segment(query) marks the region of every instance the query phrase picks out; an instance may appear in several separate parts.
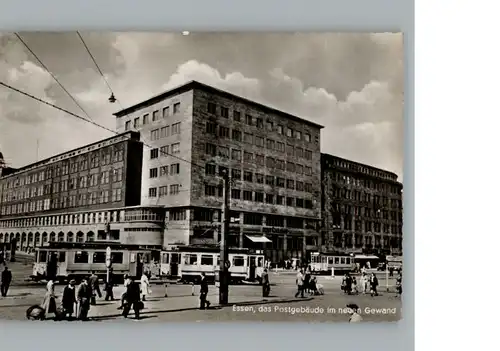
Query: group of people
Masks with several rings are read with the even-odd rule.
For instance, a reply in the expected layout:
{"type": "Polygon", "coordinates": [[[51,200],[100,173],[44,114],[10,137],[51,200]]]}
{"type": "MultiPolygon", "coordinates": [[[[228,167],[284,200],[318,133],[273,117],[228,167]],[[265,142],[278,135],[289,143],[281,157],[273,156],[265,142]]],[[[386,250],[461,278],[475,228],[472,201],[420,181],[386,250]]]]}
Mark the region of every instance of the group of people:
{"type": "Polygon", "coordinates": [[[341,288],[344,292],[344,293],[349,295],[354,294],[358,294],[360,291],[364,294],[370,293],[372,297],[373,296],[378,296],[378,287],[379,283],[377,277],[374,272],[369,275],[365,272],[362,272],[360,278],[359,287],[356,277],[351,275],[350,273],[346,273],[343,278],[341,288]]]}
{"type": "Polygon", "coordinates": [[[307,266],[306,268],[300,268],[297,274],[296,281],[297,287],[297,291],[295,295],[296,298],[300,296],[300,297],[304,298],[306,293],[316,295],[324,295],[324,290],[322,285],[318,283],[316,277],[311,275],[311,267],[307,266]]]}

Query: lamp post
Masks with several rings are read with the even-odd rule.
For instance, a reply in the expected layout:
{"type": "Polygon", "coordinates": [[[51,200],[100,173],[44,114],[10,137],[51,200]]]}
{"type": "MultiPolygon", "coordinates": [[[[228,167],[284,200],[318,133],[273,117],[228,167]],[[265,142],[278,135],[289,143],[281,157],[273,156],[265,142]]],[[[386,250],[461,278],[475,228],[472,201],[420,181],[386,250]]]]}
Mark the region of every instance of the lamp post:
{"type": "MultiPolygon", "coordinates": [[[[110,271],[112,266],[111,253],[111,248],[109,245],[106,249],[106,281],[109,285],[110,281],[110,271]]],[[[106,237],[107,241],[110,241],[111,232],[110,227],[110,222],[106,223],[106,237]]]]}
{"type": "Polygon", "coordinates": [[[227,170],[225,170],[222,175],[223,179],[223,196],[222,219],[221,233],[220,250],[220,258],[219,281],[219,304],[223,305],[228,303],[229,283],[228,271],[229,267],[229,262],[227,242],[227,236],[229,233],[229,217],[230,185],[229,174],[227,170]]]}

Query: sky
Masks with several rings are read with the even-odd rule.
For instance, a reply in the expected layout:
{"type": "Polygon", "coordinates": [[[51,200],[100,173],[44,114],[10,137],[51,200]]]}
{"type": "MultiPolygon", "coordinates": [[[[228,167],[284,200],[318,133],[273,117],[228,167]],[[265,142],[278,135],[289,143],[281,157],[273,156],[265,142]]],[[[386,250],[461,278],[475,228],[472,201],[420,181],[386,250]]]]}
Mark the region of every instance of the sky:
{"type": "MultiPolygon", "coordinates": [[[[83,117],[87,117],[108,128],[115,130],[115,112],[168,89],[191,80],[197,80],[324,125],[320,139],[322,152],[364,163],[396,173],[401,180],[403,175],[404,133],[403,109],[404,97],[403,35],[396,33],[193,33],[186,35],[175,33],[80,32],[118,100],[115,104],[108,103],[109,90],[76,32],[50,33],[17,33],[44,64],[39,63],[14,33],[0,33],[0,81],[83,117]],[[79,108],[42,66],[47,67],[86,112],[79,108]]],[[[112,133],[0,86],[0,149],[9,167],[19,167],[113,135],[112,133]]]]}

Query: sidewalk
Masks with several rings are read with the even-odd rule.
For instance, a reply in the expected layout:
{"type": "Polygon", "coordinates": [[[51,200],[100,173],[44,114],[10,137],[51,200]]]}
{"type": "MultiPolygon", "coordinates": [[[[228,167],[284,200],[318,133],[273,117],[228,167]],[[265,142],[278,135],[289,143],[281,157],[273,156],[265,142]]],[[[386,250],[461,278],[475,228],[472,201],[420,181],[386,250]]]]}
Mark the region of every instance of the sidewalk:
{"type": "MultiPolygon", "coordinates": [[[[199,306],[199,295],[189,296],[184,295],[180,296],[165,297],[161,296],[150,296],[144,303],[146,308],[141,311],[141,315],[147,315],[161,313],[170,313],[187,311],[198,310],[199,306]]],[[[214,289],[208,295],[208,299],[211,303],[210,310],[219,310],[229,306],[240,305],[274,304],[305,301],[309,301],[313,298],[302,298],[304,299],[293,298],[269,297],[265,299],[259,296],[229,295],[229,304],[221,306],[217,303],[218,297],[218,290],[214,289]]],[[[97,306],[92,306],[89,315],[90,320],[100,321],[112,319],[122,318],[121,313],[123,311],[117,309],[121,301],[108,302],[100,300],[97,306]]],[[[128,316],[133,317],[133,310],[128,316]]]]}

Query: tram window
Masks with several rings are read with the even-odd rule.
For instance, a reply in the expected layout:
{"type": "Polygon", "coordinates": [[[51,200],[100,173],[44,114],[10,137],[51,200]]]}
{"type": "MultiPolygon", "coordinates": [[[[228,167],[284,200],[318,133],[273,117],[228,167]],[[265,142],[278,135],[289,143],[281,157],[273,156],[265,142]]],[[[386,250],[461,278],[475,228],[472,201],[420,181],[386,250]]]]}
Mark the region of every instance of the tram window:
{"type": "Polygon", "coordinates": [[[346,258],[346,264],[351,264],[351,258],[346,258]]]}
{"type": "Polygon", "coordinates": [[[59,252],[59,262],[65,262],[66,256],[66,252],[59,252]]]}
{"type": "Polygon", "coordinates": [[[168,264],[169,262],[169,253],[163,253],[162,256],[162,264],[168,264]]]}
{"type": "Polygon", "coordinates": [[[256,257],[252,256],[250,258],[249,256],[250,263],[249,261],[249,266],[256,266],[256,257]]]}
{"type": "Polygon", "coordinates": [[[178,264],[180,261],[180,254],[172,254],[171,259],[171,263],[178,264]]]}
{"type": "Polygon", "coordinates": [[[184,264],[189,265],[197,265],[197,255],[195,254],[185,254],[184,264]]]}
{"type": "Polygon", "coordinates": [[[340,261],[341,264],[345,264],[345,259],[343,256],[341,259],[341,263],[340,261]]]}
{"type": "Polygon", "coordinates": [[[340,258],[339,257],[335,257],[335,264],[339,264],[340,260],[340,258]]]}
{"type": "Polygon", "coordinates": [[[93,255],[93,259],[92,263],[105,263],[106,259],[106,253],[104,252],[95,252],[93,255]]]}
{"type": "Polygon", "coordinates": [[[332,257],[328,257],[328,264],[333,264],[334,262],[334,258],[332,257]]]}
{"type": "Polygon", "coordinates": [[[263,261],[264,261],[263,257],[258,257],[257,262],[257,266],[259,267],[263,267],[263,261]]]}
{"type": "Polygon", "coordinates": [[[217,255],[217,266],[220,266],[220,255],[217,255]]]}
{"type": "Polygon", "coordinates": [[[39,262],[42,263],[46,263],[47,261],[47,251],[39,251],[39,262]]]}
{"type": "Polygon", "coordinates": [[[122,264],[123,262],[123,253],[121,252],[112,252],[111,255],[111,259],[112,263],[118,264],[122,264]]]}
{"type": "Polygon", "coordinates": [[[211,255],[201,255],[201,265],[208,265],[212,266],[213,264],[213,256],[211,255]]]}
{"type": "Polygon", "coordinates": [[[78,251],[80,252],[76,252],[74,258],[74,263],[88,263],[89,261],[89,257],[88,252],[82,251],[78,251]]]}
{"type": "Polygon", "coordinates": [[[233,266],[239,267],[244,266],[245,262],[245,261],[243,256],[234,256],[233,259],[233,266]]]}

